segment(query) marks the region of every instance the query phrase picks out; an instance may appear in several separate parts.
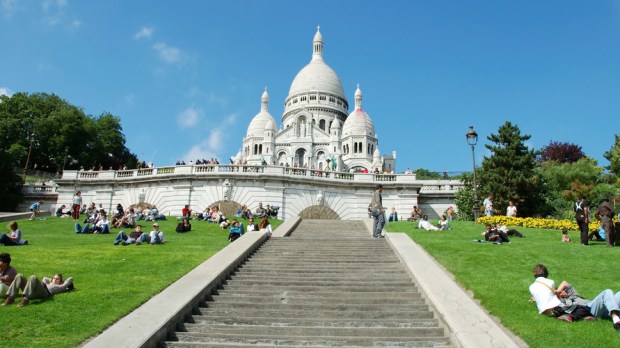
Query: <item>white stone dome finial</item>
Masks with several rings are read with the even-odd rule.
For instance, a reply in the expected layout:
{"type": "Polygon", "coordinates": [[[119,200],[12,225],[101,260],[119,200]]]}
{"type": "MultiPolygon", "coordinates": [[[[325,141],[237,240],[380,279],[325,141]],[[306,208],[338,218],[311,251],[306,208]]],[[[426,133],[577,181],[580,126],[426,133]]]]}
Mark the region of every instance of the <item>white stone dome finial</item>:
{"type": "Polygon", "coordinates": [[[322,60],[323,58],[322,54],[323,46],[323,38],[321,33],[320,32],[320,26],[317,26],[317,31],[314,37],[313,42],[313,55],[312,60],[318,59],[322,60]]]}
{"type": "Polygon", "coordinates": [[[355,109],[362,109],[362,93],[358,82],[357,87],[355,94],[355,109]]]}
{"type": "Polygon", "coordinates": [[[265,88],[265,89],[262,95],[261,100],[261,111],[268,111],[269,96],[266,85],[265,88]]]}

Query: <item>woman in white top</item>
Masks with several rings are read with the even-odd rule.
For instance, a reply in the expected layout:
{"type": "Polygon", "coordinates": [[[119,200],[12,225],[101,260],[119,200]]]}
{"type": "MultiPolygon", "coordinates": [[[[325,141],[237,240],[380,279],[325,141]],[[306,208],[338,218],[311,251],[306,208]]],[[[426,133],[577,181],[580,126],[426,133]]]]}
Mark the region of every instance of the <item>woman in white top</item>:
{"type": "Polygon", "coordinates": [[[508,204],[506,216],[511,217],[516,217],[517,215],[517,209],[513,202],[511,201],[509,201],[509,206],[508,204]]]}
{"type": "Polygon", "coordinates": [[[267,218],[265,216],[261,221],[259,225],[259,228],[260,232],[266,232],[269,237],[272,235],[272,228],[267,218]]]}

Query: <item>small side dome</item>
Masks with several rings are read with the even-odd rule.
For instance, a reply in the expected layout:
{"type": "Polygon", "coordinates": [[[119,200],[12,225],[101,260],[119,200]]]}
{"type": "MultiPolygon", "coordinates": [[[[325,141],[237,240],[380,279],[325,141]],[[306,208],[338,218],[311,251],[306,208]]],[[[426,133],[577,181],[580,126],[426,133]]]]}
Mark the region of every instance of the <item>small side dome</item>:
{"type": "Polygon", "coordinates": [[[335,119],[332,123],[330,129],[330,131],[335,130],[340,128],[340,121],[337,119],[335,119]]]}
{"type": "Polygon", "coordinates": [[[261,98],[261,109],[259,113],[253,118],[248,127],[247,134],[248,137],[255,136],[262,136],[269,122],[273,123],[273,128],[275,128],[275,120],[268,110],[268,104],[269,98],[268,93],[266,87],[261,98]]]}
{"type": "Polygon", "coordinates": [[[265,125],[265,131],[271,131],[276,132],[277,130],[277,128],[274,120],[273,118],[269,120],[268,120],[266,124],[265,125]]]}
{"type": "Polygon", "coordinates": [[[374,125],[370,117],[362,108],[362,94],[358,84],[355,94],[355,109],[347,118],[343,126],[342,134],[343,136],[354,135],[366,135],[375,136],[375,132],[374,125]]]}

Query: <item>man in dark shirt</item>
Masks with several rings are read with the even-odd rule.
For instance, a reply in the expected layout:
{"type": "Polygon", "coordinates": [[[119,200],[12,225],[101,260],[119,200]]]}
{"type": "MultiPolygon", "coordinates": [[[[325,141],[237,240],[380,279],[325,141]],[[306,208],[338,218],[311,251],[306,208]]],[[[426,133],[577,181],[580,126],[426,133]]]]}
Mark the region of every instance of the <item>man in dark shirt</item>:
{"type": "Polygon", "coordinates": [[[588,227],[589,221],[589,208],[585,200],[585,196],[581,195],[579,200],[575,204],[574,209],[576,221],[579,227],[581,236],[581,245],[588,245],[588,235],[589,231],[588,227]]]}

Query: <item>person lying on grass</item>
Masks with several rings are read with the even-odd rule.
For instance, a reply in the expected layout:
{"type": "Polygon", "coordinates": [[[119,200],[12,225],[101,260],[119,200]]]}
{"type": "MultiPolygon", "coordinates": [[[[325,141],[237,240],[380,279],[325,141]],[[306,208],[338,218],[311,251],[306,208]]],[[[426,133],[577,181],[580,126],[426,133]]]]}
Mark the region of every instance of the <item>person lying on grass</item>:
{"type": "Polygon", "coordinates": [[[18,274],[7,291],[7,296],[2,306],[13,304],[20,290],[23,289],[23,297],[17,306],[22,307],[28,305],[31,299],[46,299],[56,294],[68,291],[74,288],[72,276],[70,277],[63,282],[63,275],[57,272],[52,279],[44,276],[41,282],[35,275],[31,275],[27,280],[22,274],[18,274]]]}
{"type": "Polygon", "coordinates": [[[611,318],[615,330],[620,331],[620,291],[614,295],[612,291],[607,289],[602,292],[590,301],[580,296],[568,282],[563,281],[557,289],[554,288],[554,281],[548,278],[548,270],[543,264],[537,264],[533,270],[534,276],[536,280],[529,288],[532,297],[530,301],[536,302],[540,314],[548,315],[564,321],[571,322],[581,319],[590,320],[597,318],[611,318]]]}

